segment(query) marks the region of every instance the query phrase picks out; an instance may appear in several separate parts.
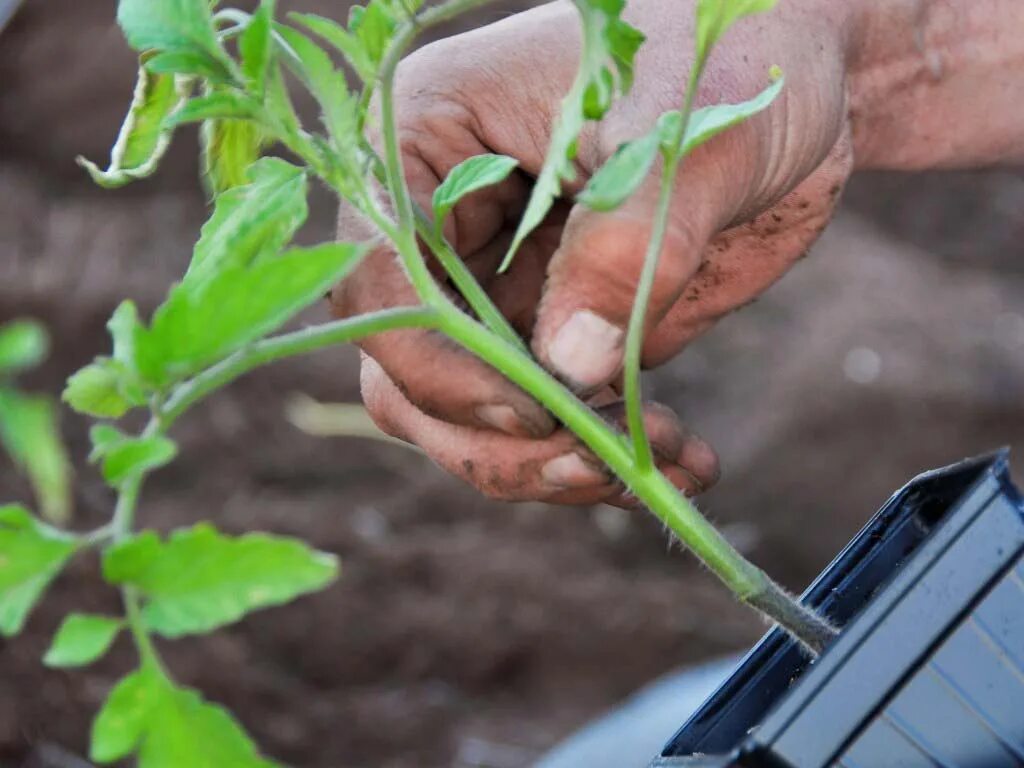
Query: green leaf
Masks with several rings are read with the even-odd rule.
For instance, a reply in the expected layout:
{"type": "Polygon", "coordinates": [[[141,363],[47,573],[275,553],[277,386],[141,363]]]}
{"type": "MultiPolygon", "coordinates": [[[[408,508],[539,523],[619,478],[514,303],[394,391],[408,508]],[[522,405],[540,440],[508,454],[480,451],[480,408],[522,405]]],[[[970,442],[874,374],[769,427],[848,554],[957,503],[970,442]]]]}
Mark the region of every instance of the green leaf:
{"type": "Polygon", "coordinates": [[[0,635],[11,636],[20,632],[28,615],[46,588],[77,548],[76,542],[46,527],[20,506],[0,506],[0,635]]]}
{"type": "Polygon", "coordinates": [[[694,66],[702,69],[713,46],[735,22],[746,16],[768,11],[775,7],[777,0],[698,0],[696,12],[696,61],[694,66]]]}
{"type": "Polygon", "coordinates": [[[122,392],[122,382],[127,375],[122,364],[109,358],[97,358],[94,362],[79,370],[69,378],[61,399],[77,412],[100,418],[120,418],[134,405],[122,392]]]}
{"type": "Polygon", "coordinates": [[[435,191],[433,197],[433,206],[436,226],[440,228],[446,216],[462,198],[473,192],[503,182],[518,164],[514,158],[495,154],[485,154],[469,158],[455,166],[435,191]]]}
{"type": "Polygon", "coordinates": [[[103,477],[113,487],[119,487],[124,481],[165,465],[172,461],[178,452],[174,442],[163,436],[128,438],[109,445],[103,450],[103,477]]]}
{"type": "Polygon", "coordinates": [[[193,690],[167,687],[164,695],[157,698],[155,707],[151,712],[145,737],[141,745],[138,768],[226,768],[274,768],[275,764],[259,755],[256,746],[238,723],[224,708],[207,703],[193,690]]]}
{"type": "Polygon", "coordinates": [[[360,11],[356,11],[358,5],[350,8],[349,29],[358,37],[374,72],[379,67],[397,27],[398,21],[386,3],[381,0],[372,0],[360,11]]]}
{"type": "Polygon", "coordinates": [[[222,63],[205,54],[190,50],[173,50],[154,54],[146,60],[144,66],[147,71],[153,74],[195,76],[217,84],[230,85],[234,84],[234,79],[222,63]]]}
{"type": "Polygon", "coordinates": [[[621,205],[640,185],[648,175],[652,167],[660,146],[660,137],[656,129],[639,138],[622,144],[591,178],[581,193],[577,196],[578,201],[596,211],[610,211],[621,205]]]}
{"type": "Polygon", "coordinates": [[[238,46],[241,59],[242,74],[249,91],[259,97],[264,94],[269,68],[273,58],[273,44],[272,35],[275,0],[261,0],[259,7],[251,16],[249,23],[239,38],[238,46]]]}
{"type": "Polygon", "coordinates": [[[186,51],[206,56],[223,67],[226,72],[232,72],[233,64],[218,42],[215,28],[211,16],[211,3],[207,0],[120,0],[118,4],[117,20],[129,43],[136,51],[186,51]]]}
{"type": "Polygon", "coordinates": [[[313,550],[299,540],[255,533],[233,538],[221,534],[209,524],[200,524],[191,528],[175,531],[165,543],[152,532],[146,532],[113,547],[105,553],[103,563],[104,576],[110,583],[131,585],[139,590],[144,598],[143,618],[150,629],[166,637],[205,633],[234,622],[253,610],[288,602],[299,595],[322,589],[337,577],[338,563],[333,555],[313,550]]]}
{"type": "Polygon", "coordinates": [[[172,290],[168,299],[156,312],[151,327],[145,334],[139,363],[143,373],[153,383],[178,380],[220,360],[240,348],[259,339],[278,328],[300,311],[320,299],[356,265],[366,251],[366,247],[339,243],[330,243],[310,248],[293,248],[278,256],[264,258],[249,266],[233,264],[222,268],[198,286],[186,281],[172,290]]]}
{"type": "Polygon", "coordinates": [[[99,461],[118,445],[125,441],[129,438],[118,429],[110,425],[104,424],[97,424],[90,428],[90,440],[92,447],[88,460],[91,464],[99,461]]]}
{"type": "Polygon", "coordinates": [[[138,752],[137,768],[273,768],[274,763],[260,757],[254,744],[234,718],[224,708],[205,702],[196,691],[176,687],[155,669],[143,668],[127,676],[114,688],[93,724],[90,754],[92,761],[109,764],[138,752]]]}
{"type": "Polygon", "coordinates": [[[277,252],[290,241],[295,232],[307,218],[307,177],[302,169],[277,158],[264,158],[248,168],[247,175],[250,183],[230,190],[217,198],[213,214],[204,226],[183,284],[196,285],[223,269],[249,265],[263,257],[277,252]]]}
{"type": "Polygon", "coordinates": [[[203,123],[201,134],[203,153],[203,180],[213,198],[230,189],[248,183],[248,168],[259,158],[264,142],[263,132],[257,124],[247,120],[211,120],[203,123]]]}
{"type": "Polygon", "coordinates": [[[185,123],[228,118],[251,120],[260,118],[260,105],[252,98],[244,94],[226,91],[217,91],[207,95],[191,99],[165,119],[165,126],[170,129],[185,123]]]}
{"type": "Polygon", "coordinates": [[[95,762],[108,763],[125,758],[136,751],[150,727],[151,716],[159,699],[163,696],[166,683],[155,670],[144,668],[130,674],[124,678],[114,687],[93,723],[90,742],[90,759],[95,762]]]}
{"type": "Polygon", "coordinates": [[[333,148],[347,165],[349,172],[357,172],[359,159],[354,139],[357,135],[359,111],[358,101],[350,92],[344,77],[334,66],[328,54],[305,35],[286,25],[276,24],[275,28],[280,38],[282,59],[309,90],[321,107],[323,121],[333,141],[333,148]]]}
{"type": "MultiPolygon", "coordinates": [[[[667,152],[678,151],[671,145],[681,131],[682,114],[676,109],[662,114],[653,130],[638,139],[622,144],[617,150],[592,177],[577,199],[594,210],[607,211],[615,209],[634,193],[649,173],[659,150],[667,152]]],[[[784,83],[780,74],[774,82],[754,98],[741,103],[710,106],[696,111],[691,115],[680,154],[685,155],[708,140],[766,108],[779,94],[784,83]]]]}
{"type": "Polygon", "coordinates": [[[683,154],[687,153],[719,134],[767,108],[779,95],[784,85],[784,78],[778,73],[773,83],[752,99],[736,104],[723,104],[706,107],[696,111],[691,115],[683,145],[683,154]]]}
{"type": "Polygon", "coordinates": [[[291,12],[288,18],[302,25],[337,49],[364,82],[370,81],[375,77],[376,67],[361,39],[333,20],[313,14],[291,12]]]}
{"type": "Polygon", "coordinates": [[[301,132],[301,125],[292,103],[279,65],[275,62],[270,68],[266,85],[265,104],[265,110],[268,123],[274,126],[282,137],[287,139],[294,144],[308,144],[308,140],[301,132]]]}
{"type": "Polygon", "coordinates": [[[583,51],[579,70],[572,87],[562,102],[543,164],[510,246],[498,270],[503,273],[509,266],[523,240],[544,220],[555,200],[562,194],[562,183],[574,181],[577,175],[574,164],[578,137],[586,120],[601,119],[609,108],[616,93],[625,93],[632,84],[634,58],[644,39],[644,35],[621,19],[626,0],[574,0],[583,25],[583,51]]]}
{"type": "Polygon", "coordinates": [[[111,335],[113,343],[113,358],[134,371],[135,365],[135,351],[136,341],[142,329],[137,310],[133,302],[125,299],[116,309],[107,324],[108,331],[111,335]]]}
{"type": "Polygon", "coordinates": [[[73,613],[65,618],[43,660],[44,664],[50,667],[76,667],[89,664],[101,657],[109,649],[123,625],[123,620],[104,616],[73,613]]]}
{"type": "Polygon", "coordinates": [[[58,522],[66,521],[70,510],[70,479],[72,470],[60,436],[57,412],[52,402],[46,397],[24,395],[12,389],[0,388],[0,441],[16,465],[27,474],[44,516],[58,522]]]}
{"type": "Polygon", "coordinates": [[[163,124],[166,117],[188,98],[191,87],[188,82],[167,74],[155,74],[147,70],[145,65],[152,55],[147,53],[140,56],[140,67],[131,104],[111,152],[108,168],[104,170],[82,156],[76,157],[76,162],[87,170],[95,183],[104,188],[114,188],[151,175],[156,169],[170,143],[171,133],[163,124]]]}
{"type": "Polygon", "coordinates": [[[35,366],[46,356],[50,344],[44,327],[35,321],[27,320],[15,320],[0,326],[0,373],[9,372],[17,372],[35,366]]]}

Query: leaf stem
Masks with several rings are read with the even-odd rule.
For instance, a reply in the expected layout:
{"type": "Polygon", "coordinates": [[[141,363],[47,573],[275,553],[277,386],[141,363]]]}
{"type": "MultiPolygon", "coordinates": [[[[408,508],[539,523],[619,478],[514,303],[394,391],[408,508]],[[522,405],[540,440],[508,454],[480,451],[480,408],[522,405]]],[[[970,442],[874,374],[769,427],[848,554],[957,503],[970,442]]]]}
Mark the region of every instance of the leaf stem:
{"type": "Polygon", "coordinates": [[[644,472],[654,466],[654,460],[643,417],[643,398],[641,376],[642,349],[649,301],[663,244],[678,171],[685,156],[682,147],[692,112],[694,98],[701,71],[695,64],[690,71],[679,128],[671,139],[669,150],[663,152],[663,166],[659,197],[634,301],[629,320],[625,344],[623,378],[627,423],[638,468],[644,472]]]}
{"type": "Polygon", "coordinates": [[[415,212],[417,233],[438,260],[456,288],[469,306],[489,329],[504,340],[526,352],[527,346],[478,281],[444,236],[439,232],[419,206],[415,206],[415,212]]]}
{"type": "Polygon", "coordinates": [[[419,327],[426,328],[435,327],[438,313],[433,309],[421,307],[402,307],[367,314],[314,326],[254,343],[181,385],[169,397],[161,412],[163,428],[168,428],[192,405],[209,394],[254,369],[277,360],[356,340],[363,337],[401,328],[419,327]]]}
{"type": "Polygon", "coordinates": [[[416,223],[413,205],[405,179],[395,115],[394,78],[399,61],[419,33],[493,0],[450,0],[439,5],[430,7],[401,26],[388,47],[378,73],[381,110],[380,124],[384,147],[384,162],[387,184],[398,225],[398,238],[395,244],[411,282],[419,295],[428,306],[439,306],[448,302],[440,288],[434,281],[419,250],[416,240],[416,223]]]}

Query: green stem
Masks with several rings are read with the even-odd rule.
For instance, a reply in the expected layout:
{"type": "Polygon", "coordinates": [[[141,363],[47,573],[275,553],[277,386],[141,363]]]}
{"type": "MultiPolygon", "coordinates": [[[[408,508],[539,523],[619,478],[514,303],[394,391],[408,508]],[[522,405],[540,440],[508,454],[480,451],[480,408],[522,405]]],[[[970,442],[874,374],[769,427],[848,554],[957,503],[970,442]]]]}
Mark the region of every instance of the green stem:
{"type": "Polygon", "coordinates": [[[395,244],[414,288],[428,306],[440,306],[449,302],[431,276],[416,242],[416,226],[413,204],[406,184],[395,116],[394,79],[398,63],[419,33],[494,0],[449,0],[443,4],[430,7],[401,26],[388,48],[378,72],[381,110],[381,132],[384,144],[384,163],[388,190],[393,204],[398,225],[398,239],[395,244]]]}
{"type": "Polygon", "coordinates": [[[129,630],[143,666],[153,669],[169,680],[169,676],[153,643],[145,624],[141,611],[141,601],[137,590],[132,587],[125,587],[121,589],[122,599],[125,609],[125,617],[129,630]]]}
{"type": "Polygon", "coordinates": [[[504,315],[497,307],[464,262],[454,250],[443,234],[439,233],[425,213],[417,206],[415,210],[417,233],[438,260],[462,297],[485,325],[493,332],[507,342],[527,352],[526,345],[504,315]]]}
{"type": "Polygon", "coordinates": [[[437,324],[437,311],[422,307],[402,307],[367,314],[315,326],[257,342],[201,373],[176,389],[163,407],[161,414],[163,428],[167,429],[194,403],[250,371],[274,361],[336,345],[352,342],[363,337],[401,328],[431,328],[437,324]]]}
{"type": "Polygon", "coordinates": [[[630,491],[701,559],[737,597],[782,625],[809,648],[819,653],[835,631],[814,613],[800,607],[762,571],[745,559],[654,466],[640,471],[624,438],[531,358],[515,347],[500,339],[456,308],[440,310],[439,329],[531,394],[554,414],[621,478],[628,484],[630,491]]]}
{"type": "MultiPolygon", "coordinates": [[[[150,637],[141,613],[140,598],[136,587],[125,586],[120,589],[125,610],[125,618],[141,661],[143,665],[152,669],[167,677],[168,676],[150,637]]],[[[110,526],[112,544],[122,541],[130,534],[137,504],[144,476],[140,474],[129,479],[120,487],[114,514],[110,526]]],[[[159,422],[154,418],[143,432],[144,435],[153,434],[159,431],[159,422]]]]}
{"type": "Polygon", "coordinates": [[[665,235],[677,174],[683,159],[682,146],[692,112],[693,102],[701,70],[695,65],[690,71],[679,128],[671,140],[671,150],[665,153],[659,197],[637,290],[630,316],[625,343],[623,376],[627,423],[638,468],[644,472],[654,466],[654,460],[643,417],[643,399],[641,377],[642,348],[650,296],[665,235]]]}

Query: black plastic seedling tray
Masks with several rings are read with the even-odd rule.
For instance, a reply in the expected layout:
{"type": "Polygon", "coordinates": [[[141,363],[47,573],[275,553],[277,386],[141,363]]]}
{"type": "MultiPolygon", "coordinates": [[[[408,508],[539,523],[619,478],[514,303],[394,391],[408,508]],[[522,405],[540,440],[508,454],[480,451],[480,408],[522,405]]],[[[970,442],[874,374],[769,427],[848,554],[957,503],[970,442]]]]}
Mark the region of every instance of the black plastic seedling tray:
{"type": "Polygon", "coordinates": [[[843,628],[840,637],[812,664],[787,636],[775,629],[759,642],[730,677],[680,729],[651,768],[824,768],[918,768],[993,768],[1024,765],[1024,500],[1009,478],[1006,451],[921,475],[893,496],[803,595],[804,602],[817,608],[843,628]]]}

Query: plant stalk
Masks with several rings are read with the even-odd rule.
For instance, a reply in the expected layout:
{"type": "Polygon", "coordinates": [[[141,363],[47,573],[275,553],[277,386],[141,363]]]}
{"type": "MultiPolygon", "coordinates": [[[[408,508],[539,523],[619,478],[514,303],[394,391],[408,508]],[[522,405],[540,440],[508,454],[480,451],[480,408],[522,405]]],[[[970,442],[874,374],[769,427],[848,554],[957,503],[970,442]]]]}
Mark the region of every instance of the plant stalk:
{"type": "Polygon", "coordinates": [[[436,326],[438,315],[435,310],[422,307],[399,307],[314,326],[257,342],[201,373],[178,387],[168,399],[161,412],[162,425],[165,430],[191,406],[204,397],[256,368],[274,361],[336,345],[352,342],[363,337],[401,328],[430,328],[436,326]]]}
{"type": "Polygon", "coordinates": [[[658,202],[634,302],[630,315],[625,344],[623,377],[627,422],[638,467],[643,471],[655,464],[643,417],[643,398],[641,376],[641,358],[649,301],[664,240],[677,174],[685,156],[683,144],[692,112],[694,96],[701,73],[696,64],[691,70],[686,88],[679,129],[672,138],[670,151],[663,152],[664,162],[658,202]]]}
{"type": "Polygon", "coordinates": [[[529,356],[495,336],[459,310],[454,308],[440,310],[440,330],[498,370],[537,399],[573,432],[627,484],[630,491],[656,516],[741,600],[784,628],[814,653],[820,652],[836,631],[825,621],[793,600],[761,570],[744,558],[698,510],[653,466],[645,470],[638,469],[626,438],[612,428],[529,356]]]}

